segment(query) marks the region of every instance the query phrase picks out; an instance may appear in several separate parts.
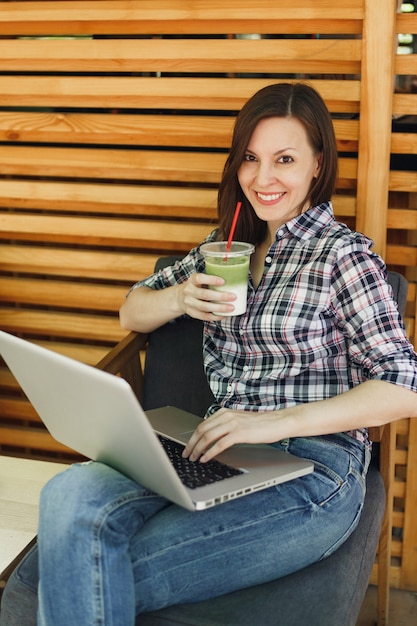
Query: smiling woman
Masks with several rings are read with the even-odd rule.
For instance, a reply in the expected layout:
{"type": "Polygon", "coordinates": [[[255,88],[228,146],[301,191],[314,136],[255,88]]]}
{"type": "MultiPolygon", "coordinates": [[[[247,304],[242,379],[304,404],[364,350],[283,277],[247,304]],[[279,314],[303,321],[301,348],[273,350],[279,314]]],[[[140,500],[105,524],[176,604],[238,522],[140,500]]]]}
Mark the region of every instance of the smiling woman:
{"type": "Polygon", "coordinates": [[[336,175],[336,144],[329,114],[317,91],[306,85],[281,83],[256,92],[240,112],[219,192],[220,229],[213,230],[202,243],[226,239],[237,202],[242,202],[235,238],[255,245],[245,313],[233,315],[235,297],[231,292],[207,288],[225,285],[222,277],[206,273],[201,243],[179,261],[132,285],[119,312],[123,328],[148,332],[185,315],[204,321],[203,347],[205,373],[213,395],[213,403],[187,443],[182,456],[204,463],[235,444],[267,444],[314,462],[313,473],[195,515],[138,484],[104,464],[92,463],[74,466],[49,483],[43,490],[40,508],[38,553],[19,567],[19,580],[38,582],[32,567],[39,557],[39,621],[42,626],[88,626],[97,622],[134,625],[136,615],[171,605],[210,598],[288,575],[329,556],[343,544],[356,528],[362,513],[371,446],[366,428],[417,415],[417,357],[407,337],[389,285],[383,260],[371,250],[371,240],[335,220],[331,201],[336,175]]]}

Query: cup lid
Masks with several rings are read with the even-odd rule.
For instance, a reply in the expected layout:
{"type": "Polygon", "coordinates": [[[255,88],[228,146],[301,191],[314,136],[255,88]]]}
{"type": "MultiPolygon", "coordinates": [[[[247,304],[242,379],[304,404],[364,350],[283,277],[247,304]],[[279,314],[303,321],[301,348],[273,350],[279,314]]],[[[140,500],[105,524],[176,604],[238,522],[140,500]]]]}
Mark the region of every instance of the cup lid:
{"type": "Polygon", "coordinates": [[[216,242],[209,242],[201,245],[200,248],[201,253],[205,256],[217,256],[225,254],[229,257],[236,257],[253,254],[254,249],[254,245],[249,243],[236,241],[232,241],[230,250],[226,250],[227,245],[227,241],[220,241],[216,242]]]}

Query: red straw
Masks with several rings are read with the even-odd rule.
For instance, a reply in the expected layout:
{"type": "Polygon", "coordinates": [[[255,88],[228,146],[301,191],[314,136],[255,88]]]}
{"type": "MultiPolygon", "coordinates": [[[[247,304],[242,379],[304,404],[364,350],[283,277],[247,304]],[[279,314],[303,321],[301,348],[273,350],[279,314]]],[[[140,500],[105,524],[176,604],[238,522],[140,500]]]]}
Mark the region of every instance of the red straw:
{"type": "Polygon", "coordinates": [[[230,250],[233,237],[236,227],[237,222],[239,215],[242,203],[241,201],[237,202],[237,203],[229,235],[226,247],[226,251],[230,250]]]}

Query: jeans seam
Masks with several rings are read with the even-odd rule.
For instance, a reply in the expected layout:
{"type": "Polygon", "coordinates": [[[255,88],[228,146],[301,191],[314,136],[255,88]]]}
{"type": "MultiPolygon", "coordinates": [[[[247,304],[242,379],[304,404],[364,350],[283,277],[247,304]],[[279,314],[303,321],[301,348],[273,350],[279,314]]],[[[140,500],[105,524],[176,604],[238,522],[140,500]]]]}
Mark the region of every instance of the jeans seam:
{"type": "MultiPolygon", "coordinates": [[[[94,608],[94,614],[101,613],[96,616],[94,626],[105,626],[105,608],[104,591],[102,585],[104,579],[103,572],[103,554],[101,548],[102,544],[101,539],[104,529],[109,527],[108,520],[114,513],[132,502],[141,500],[145,497],[159,497],[150,490],[148,496],[143,493],[139,496],[134,492],[128,493],[107,504],[96,521],[93,528],[93,536],[92,557],[94,566],[93,569],[93,584],[94,594],[93,598],[94,608]]],[[[112,533],[116,531],[111,529],[112,533]]]]}

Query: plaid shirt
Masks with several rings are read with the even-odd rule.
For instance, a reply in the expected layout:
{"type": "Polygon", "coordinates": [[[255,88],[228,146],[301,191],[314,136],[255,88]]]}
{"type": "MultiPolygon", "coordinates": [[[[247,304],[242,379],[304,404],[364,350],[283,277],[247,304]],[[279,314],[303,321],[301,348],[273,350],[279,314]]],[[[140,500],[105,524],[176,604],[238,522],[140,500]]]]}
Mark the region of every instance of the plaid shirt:
{"type": "MultiPolygon", "coordinates": [[[[340,394],[368,379],[382,379],[417,391],[417,356],[407,338],[386,278],[385,266],[380,257],[370,251],[372,241],[335,220],[331,203],[323,203],[294,218],[279,229],[265,259],[263,276],[257,289],[249,279],[248,305],[246,314],[205,324],[203,346],[206,373],[217,404],[209,408],[209,415],[221,406],[252,411],[271,410],[324,399],[340,394]]],[[[160,289],[186,280],[193,271],[204,272],[204,262],[198,246],[188,254],[183,261],[133,285],[160,289]]],[[[367,442],[367,433],[365,429],[347,433],[363,442],[367,442]]],[[[216,239],[214,230],[205,241],[216,239]]]]}

